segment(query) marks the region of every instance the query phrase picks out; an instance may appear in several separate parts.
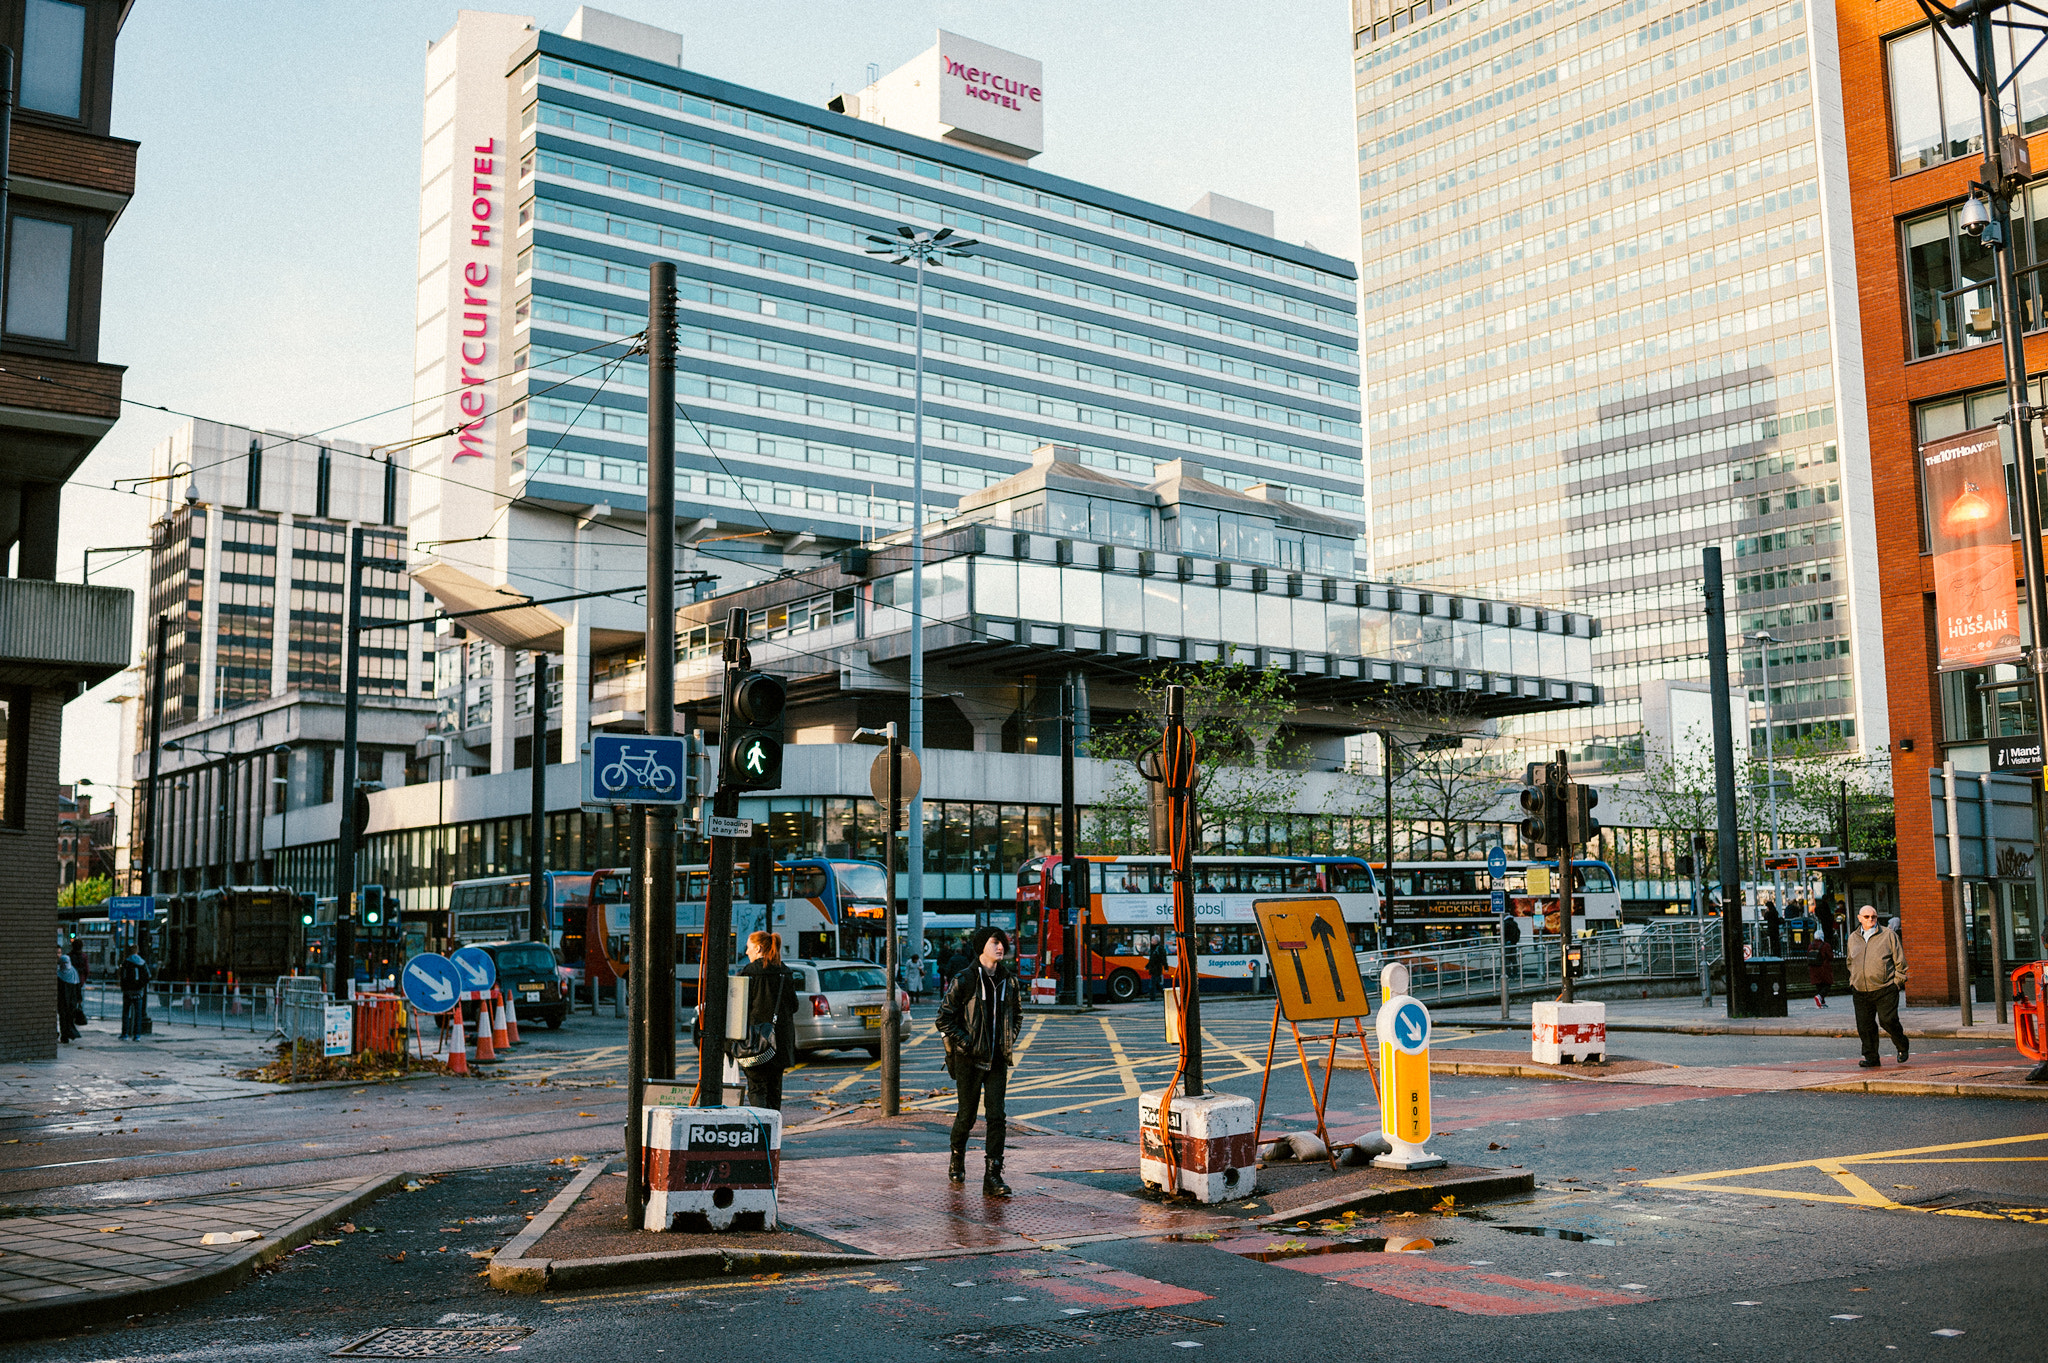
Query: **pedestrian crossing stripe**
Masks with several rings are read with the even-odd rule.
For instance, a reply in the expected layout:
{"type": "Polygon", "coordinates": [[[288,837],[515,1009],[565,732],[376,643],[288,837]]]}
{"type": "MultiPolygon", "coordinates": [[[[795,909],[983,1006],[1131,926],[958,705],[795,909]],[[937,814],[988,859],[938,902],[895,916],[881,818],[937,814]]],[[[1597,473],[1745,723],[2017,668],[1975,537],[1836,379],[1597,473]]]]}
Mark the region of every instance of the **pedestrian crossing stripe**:
{"type": "Polygon", "coordinates": [[[2048,1132],[1747,1167],[1631,1182],[1629,1186],[1702,1192],[1732,1193],[1804,1202],[1823,1202],[1904,1212],[1998,1220],[2039,1220],[2025,1213],[2031,1209],[2015,1208],[2002,1213],[1965,1208],[1920,1207],[1901,1203],[1880,1192],[1850,1168],[1960,1163],[2048,1162],[2048,1155],[2016,1154],[1937,1159],[1951,1152],[2001,1148],[2048,1141],[2048,1132]],[[1845,1190],[1838,1194],[1730,1183],[1725,1180],[1811,1169],[1825,1175],[1845,1190]]]}

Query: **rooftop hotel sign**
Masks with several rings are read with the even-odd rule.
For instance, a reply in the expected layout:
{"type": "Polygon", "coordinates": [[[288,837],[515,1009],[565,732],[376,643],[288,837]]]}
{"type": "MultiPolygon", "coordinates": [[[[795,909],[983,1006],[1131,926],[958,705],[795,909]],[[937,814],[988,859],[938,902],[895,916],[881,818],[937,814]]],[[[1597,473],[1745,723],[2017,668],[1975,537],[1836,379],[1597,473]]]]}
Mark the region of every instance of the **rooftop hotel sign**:
{"type": "Polygon", "coordinates": [[[939,119],[944,137],[1027,159],[1043,151],[1043,78],[1041,62],[941,30],[937,50],[939,61],[939,119]]]}

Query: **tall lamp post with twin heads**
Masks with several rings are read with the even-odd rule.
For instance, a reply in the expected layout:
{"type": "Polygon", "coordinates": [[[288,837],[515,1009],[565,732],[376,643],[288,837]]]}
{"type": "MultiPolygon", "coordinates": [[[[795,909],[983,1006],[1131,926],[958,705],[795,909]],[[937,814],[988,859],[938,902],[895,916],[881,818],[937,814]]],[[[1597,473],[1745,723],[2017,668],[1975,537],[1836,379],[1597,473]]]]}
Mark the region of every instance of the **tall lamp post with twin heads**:
{"type": "MultiPolygon", "coordinates": [[[[923,614],[924,520],[923,376],[924,297],[926,269],[942,267],[948,259],[959,259],[980,242],[956,235],[948,226],[931,231],[900,225],[894,237],[869,234],[866,252],[896,265],[915,264],[910,656],[907,750],[922,762],[924,682],[923,614]]],[[[923,981],[924,899],[924,825],[921,792],[909,797],[907,858],[909,865],[907,944],[908,967],[921,993],[923,981]]]]}

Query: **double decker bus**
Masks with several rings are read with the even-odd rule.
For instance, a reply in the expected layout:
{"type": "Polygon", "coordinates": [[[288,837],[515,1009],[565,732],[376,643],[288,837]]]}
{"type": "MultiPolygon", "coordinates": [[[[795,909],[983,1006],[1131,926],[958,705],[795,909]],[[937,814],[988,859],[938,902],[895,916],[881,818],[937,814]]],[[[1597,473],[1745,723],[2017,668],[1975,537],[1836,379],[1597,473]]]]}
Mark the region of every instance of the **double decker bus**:
{"type": "MultiPolygon", "coordinates": [[[[1498,926],[1491,899],[1492,876],[1484,861],[1397,862],[1382,874],[1392,897],[1392,928],[1384,945],[1391,948],[1433,945],[1464,939],[1497,940],[1498,926]]],[[[1526,921],[1525,933],[1560,933],[1556,862],[1508,861],[1504,879],[1509,913],[1526,921]],[[1536,869],[1539,893],[1530,892],[1530,869],[1536,869]]],[[[1615,871],[1604,861],[1587,859],[1574,862],[1574,935],[1619,929],[1621,921],[1621,899],[1615,871]]]]}
{"type": "MultiPolygon", "coordinates": [[[[737,862],[733,869],[731,963],[743,961],[746,936],[764,929],[781,934],[785,957],[832,960],[854,950],[869,919],[879,942],[887,880],[885,869],[876,863],[834,859],[793,859],[776,863],[770,904],[755,902],[749,863],[737,862]]],[[[597,959],[614,976],[624,978],[629,970],[631,870],[605,867],[593,875],[589,894],[591,927],[582,951],[585,964],[597,959]]],[[[708,865],[679,866],[675,923],[677,976],[688,1004],[695,1001],[702,967],[704,918],[710,880],[708,865]]]]}
{"type": "MultiPolygon", "coordinates": [[[[1264,964],[1264,950],[1253,909],[1260,900],[1301,897],[1332,898],[1340,905],[1355,952],[1369,951],[1377,945],[1379,892],[1372,866],[1362,858],[1345,856],[1197,856],[1194,860],[1197,974],[1205,991],[1255,988],[1264,964]]],[[[1120,1002],[1133,1000],[1144,987],[1152,944],[1169,938],[1173,916],[1169,858],[1161,856],[1090,856],[1077,858],[1076,902],[1086,905],[1083,934],[1088,953],[1085,962],[1091,994],[1120,1002]]],[[[1018,872],[1019,969],[1027,975],[1072,947],[1072,934],[1046,906],[1045,882],[1060,866],[1059,856],[1040,856],[1025,862],[1018,872]]]]}
{"type": "MultiPolygon", "coordinates": [[[[450,944],[531,939],[530,877],[520,874],[457,881],[450,890],[446,935],[450,944]]],[[[593,872],[543,872],[547,911],[546,940],[551,947],[563,948],[565,931],[583,917],[581,910],[590,900],[593,872]]],[[[407,913],[408,924],[415,915],[407,913]]]]}

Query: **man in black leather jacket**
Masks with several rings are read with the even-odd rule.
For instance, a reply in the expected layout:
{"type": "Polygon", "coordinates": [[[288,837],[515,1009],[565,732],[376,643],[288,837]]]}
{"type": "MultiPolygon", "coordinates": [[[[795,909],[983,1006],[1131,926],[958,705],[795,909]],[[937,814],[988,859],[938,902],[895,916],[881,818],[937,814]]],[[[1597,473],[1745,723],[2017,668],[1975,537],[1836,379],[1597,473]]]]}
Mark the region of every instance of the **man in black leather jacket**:
{"type": "Polygon", "coordinates": [[[1009,938],[999,927],[980,927],[971,937],[968,950],[973,962],[954,978],[936,1015],[936,1027],[945,1042],[948,1068],[958,1087],[958,1107],[951,1131],[949,1178],[954,1185],[964,1183],[967,1142],[979,1107],[986,1118],[984,1195],[1008,1198],[1012,1191],[1002,1178],[1005,1134],[1004,1097],[1022,1016],[1020,984],[1015,967],[1008,961],[1009,938]]]}

